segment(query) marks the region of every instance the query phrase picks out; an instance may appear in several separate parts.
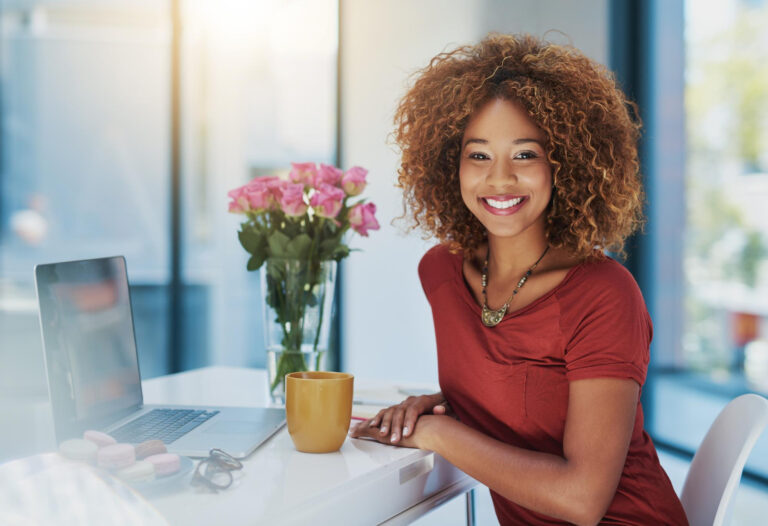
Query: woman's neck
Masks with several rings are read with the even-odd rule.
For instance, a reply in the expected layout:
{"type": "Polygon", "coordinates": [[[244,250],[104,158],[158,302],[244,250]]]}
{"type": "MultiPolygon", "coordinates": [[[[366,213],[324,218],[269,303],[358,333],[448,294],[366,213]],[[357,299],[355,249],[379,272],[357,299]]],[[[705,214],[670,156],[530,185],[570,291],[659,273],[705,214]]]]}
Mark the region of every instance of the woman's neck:
{"type": "Polygon", "coordinates": [[[482,259],[488,258],[488,272],[502,280],[508,276],[515,277],[523,274],[541,257],[548,245],[547,239],[543,231],[531,231],[512,237],[496,237],[489,233],[488,240],[489,253],[480,255],[482,259]]]}

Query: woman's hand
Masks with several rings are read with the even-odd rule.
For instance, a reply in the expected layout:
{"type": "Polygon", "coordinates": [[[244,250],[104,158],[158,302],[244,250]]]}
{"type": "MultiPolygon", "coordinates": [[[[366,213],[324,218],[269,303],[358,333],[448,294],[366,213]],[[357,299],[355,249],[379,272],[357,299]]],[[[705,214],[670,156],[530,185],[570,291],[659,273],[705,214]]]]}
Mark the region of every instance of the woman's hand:
{"type": "Polygon", "coordinates": [[[419,447],[408,444],[400,444],[401,439],[407,439],[413,434],[420,416],[426,414],[445,415],[452,416],[452,412],[441,392],[430,395],[411,396],[399,404],[382,410],[373,418],[355,426],[349,436],[353,437],[364,436],[375,438],[380,442],[401,445],[408,447],[419,447]]]}
{"type": "Polygon", "coordinates": [[[432,450],[436,434],[441,432],[442,424],[447,424],[446,420],[456,423],[454,420],[438,416],[426,414],[418,418],[418,427],[416,427],[406,436],[401,437],[395,444],[389,436],[381,434],[379,428],[368,425],[372,420],[363,422],[351,429],[349,435],[353,438],[369,438],[384,444],[393,445],[403,447],[432,450]]]}

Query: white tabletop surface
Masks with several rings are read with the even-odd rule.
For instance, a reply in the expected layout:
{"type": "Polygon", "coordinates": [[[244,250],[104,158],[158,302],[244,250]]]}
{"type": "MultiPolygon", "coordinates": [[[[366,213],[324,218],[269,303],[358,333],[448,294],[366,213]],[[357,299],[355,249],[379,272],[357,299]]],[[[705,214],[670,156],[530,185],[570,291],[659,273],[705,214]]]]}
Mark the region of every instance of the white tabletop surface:
{"type": "MultiPolygon", "coordinates": [[[[392,524],[406,523],[446,500],[462,494],[475,485],[475,481],[434,453],[385,445],[366,440],[348,438],[338,453],[309,454],[296,451],[285,427],[244,461],[244,469],[237,473],[233,487],[215,494],[203,490],[185,486],[173,494],[151,497],[150,501],[171,524],[307,524],[370,525],[388,521],[392,524]]],[[[264,370],[224,367],[209,367],[143,382],[145,403],[258,406],[267,406],[266,374],[264,370]]],[[[380,382],[367,382],[356,379],[355,398],[368,400],[395,401],[405,398],[396,386],[380,382]]],[[[376,411],[375,407],[357,405],[352,412],[363,416],[376,411]]]]}

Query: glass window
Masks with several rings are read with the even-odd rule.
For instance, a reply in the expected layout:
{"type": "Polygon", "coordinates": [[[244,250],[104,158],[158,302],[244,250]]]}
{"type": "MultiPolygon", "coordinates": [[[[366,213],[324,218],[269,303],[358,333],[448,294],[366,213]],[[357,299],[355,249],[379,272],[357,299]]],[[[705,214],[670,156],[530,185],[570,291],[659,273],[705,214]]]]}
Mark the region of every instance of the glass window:
{"type": "Polygon", "coordinates": [[[246,271],[247,255],[236,238],[241,217],[228,213],[227,191],[257,176],[286,170],[292,162],[314,161],[334,164],[336,149],[336,89],[338,30],[338,5],[336,0],[306,0],[257,2],[237,0],[216,1],[190,0],[185,3],[182,78],[183,176],[183,277],[185,284],[185,331],[190,348],[185,349],[184,366],[191,367],[207,363],[265,366],[258,273],[246,271]]]}
{"type": "MultiPolygon", "coordinates": [[[[36,263],[119,254],[126,255],[131,281],[140,288],[166,285],[168,278],[168,78],[169,42],[167,7],[164,2],[110,2],[25,2],[17,7],[4,6],[0,14],[2,49],[0,99],[0,280],[2,284],[3,318],[14,327],[37,326],[31,270],[36,263]]],[[[39,354],[39,331],[29,338],[25,330],[18,335],[24,341],[0,342],[1,349],[24,349],[39,354]]],[[[138,290],[134,299],[139,320],[156,316],[153,296],[138,290]]],[[[156,347],[147,340],[162,339],[162,322],[151,334],[136,327],[145,348],[156,347]]],[[[143,359],[150,374],[163,364],[163,356],[154,352],[143,359]]],[[[4,330],[0,338],[10,337],[4,330]]]]}
{"type": "MultiPolygon", "coordinates": [[[[47,398],[32,268],[37,263],[122,254],[127,259],[136,319],[136,331],[142,369],[146,377],[164,373],[166,360],[166,300],[164,291],[169,279],[169,181],[169,21],[167,1],[50,1],[0,2],[0,265],[0,403],[5,423],[7,406],[19,406],[17,413],[38,411],[47,398]],[[27,395],[31,408],[8,396],[27,395]]],[[[19,439],[9,447],[25,445],[19,439]]],[[[13,453],[2,443],[4,454],[13,453]]]]}
{"type": "Polygon", "coordinates": [[[706,7],[690,1],[687,7],[686,37],[687,41],[686,103],[689,152],[687,178],[688,224],[685,261],[685,269],[688,282],[687,320],[684,351],[689,366],[697,370],[745,373],[747,381],[756,388],[768,388],[768,336],[765,316],[768,312],[768,218],[764,206],[768,198],[768,69],[768,40],[764,37],[768,19],[768,3],[732,1],[706,7]]]}
{"type": "MultiPolygon", "coordinates": [[[[768,23],[768,3],[762,0],[731,0],[707,4],[690,0],[685,3],[685,109],[687,149],[686,186],[687,214],[683,265],[686,282],[685,317],[682,347],[683,371],[658,375],[655,388],[654,435],[671,444],[694,451],[717,413],[730,399],[749,391],[768,393],[768,214],[764,211],[768,200],[768,68],[768,40],[764,29],[768,23]]],[[[768,477],[768,436],[760,439],[746,467],[754,473],[768,477]]]]}
{"type": "MultiPolygon", "coordinates": [[[[171,101],[172,4],[166,0],[0,0],[0,364],[0,421],[11,422],[20,414],[38,411],[44,421],[47,396],[32,268],[38,263],[122,254],[126,256],[140,365],[143,379],[169,372],[169,352],[176,352],[183,369],[216,364],[265,365],[257,275],[246,271],[247,255],[238,242],[239,217],[228,213],[227,191],[254,177],[288,168],[291,161],[336,161],[338,0],[180,0],[181,48],[181,188],[180,276],[171,276],[171,101]],[[169,350],[171,287],[174,278],[181,279],[181,348],[169,350]]],[[[0,432],[0,458],[37,449],[15,436],[13,444],[0,432]]]]}

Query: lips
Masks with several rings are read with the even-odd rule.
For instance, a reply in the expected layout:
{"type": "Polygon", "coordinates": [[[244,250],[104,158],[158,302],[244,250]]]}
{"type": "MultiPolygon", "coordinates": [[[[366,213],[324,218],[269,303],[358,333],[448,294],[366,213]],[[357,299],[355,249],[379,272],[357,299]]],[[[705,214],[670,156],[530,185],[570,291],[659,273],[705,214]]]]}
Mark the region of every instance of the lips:
{"type": "Polygon", "coordinates": [[[527,202],[527,197],[516,195],[505,195],[501,196],[490,196],[481,198],[480,200],[484,208],[492,214],[497,215],[511,215],[521,208],[527,202]]]}

